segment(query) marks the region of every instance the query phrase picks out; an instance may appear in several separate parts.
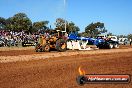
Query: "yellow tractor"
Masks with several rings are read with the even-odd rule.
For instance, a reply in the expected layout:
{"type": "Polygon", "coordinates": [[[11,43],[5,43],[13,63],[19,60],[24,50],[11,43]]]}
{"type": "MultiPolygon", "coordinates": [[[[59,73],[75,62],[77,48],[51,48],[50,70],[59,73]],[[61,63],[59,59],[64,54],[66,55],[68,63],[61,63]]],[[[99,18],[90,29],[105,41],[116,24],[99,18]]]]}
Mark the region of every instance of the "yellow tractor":
{"type": "Polygon", "coordinates": [[[53,30],[51,33],[51,34],[48,38],[44,35],[40,35],[38,42],[35,47],[35,51],[38,52],[39,51],[44,52],[48,52],[52,49],[56,49],[56,50],[61,52],[66,51],[67,47],[66,39],[64,37],[60,31],[53,30]]]}

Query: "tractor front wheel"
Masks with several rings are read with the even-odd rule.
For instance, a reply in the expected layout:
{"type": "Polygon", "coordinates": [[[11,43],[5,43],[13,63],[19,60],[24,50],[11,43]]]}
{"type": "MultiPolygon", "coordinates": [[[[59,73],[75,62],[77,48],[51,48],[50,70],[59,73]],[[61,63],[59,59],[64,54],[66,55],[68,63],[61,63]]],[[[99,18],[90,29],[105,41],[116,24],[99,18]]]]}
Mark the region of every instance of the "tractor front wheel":
{"type": "Polygon", "coordinates": [[[35,45],[35,51],[38,52],[42,52],[43,50],[42,51],[42,47],[39,43],[35,45]]]}
{"type": "Polygon", "coordinates": [[[36,44],[35,47],[35,51],[38,52],[39,50],[40,44],[36,44]]]}

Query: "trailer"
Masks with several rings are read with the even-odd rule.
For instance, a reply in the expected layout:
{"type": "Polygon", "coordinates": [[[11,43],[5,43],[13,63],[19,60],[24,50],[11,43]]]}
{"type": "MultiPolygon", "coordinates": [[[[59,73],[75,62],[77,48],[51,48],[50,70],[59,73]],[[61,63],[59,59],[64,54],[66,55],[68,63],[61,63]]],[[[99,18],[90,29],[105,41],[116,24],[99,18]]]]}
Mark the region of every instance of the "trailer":
{"type": "Polygon", "coordinates": [[[67,49],[78,50],[92,50],[92,48],[86,46],[89,44],[98,46],[97,47],[97,48],[102,49],[106,49],[119,48],[119,45],[118,41],[115,40],[117,40],[116,37],[117,36],[110,36],[106,38],[105,38],[98,36],[97,38],[83,37],[78,37],[75,33],[71,33],[70,35],[69,33],[69,37],[67,41],[67,49]]]}

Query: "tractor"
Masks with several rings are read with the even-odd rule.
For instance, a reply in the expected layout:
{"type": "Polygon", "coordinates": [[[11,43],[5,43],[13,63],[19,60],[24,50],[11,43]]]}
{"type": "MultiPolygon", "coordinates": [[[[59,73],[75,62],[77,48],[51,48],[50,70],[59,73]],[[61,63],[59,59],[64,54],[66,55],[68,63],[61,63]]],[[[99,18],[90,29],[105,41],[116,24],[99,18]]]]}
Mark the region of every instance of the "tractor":
{"type": "Polygon", "coordinates": [[[66,38],[64,37],[62,32],[58,30],[53,30],[49,33],[48,38],[45,34],[41,35],[40,36],[38,40],[38,42],[35,46],[35,51],[37,52],[41,51],[39,52],[48,52],[52,49],[54,49],[61,52],[66,51],[67,47],[66,38]]]}

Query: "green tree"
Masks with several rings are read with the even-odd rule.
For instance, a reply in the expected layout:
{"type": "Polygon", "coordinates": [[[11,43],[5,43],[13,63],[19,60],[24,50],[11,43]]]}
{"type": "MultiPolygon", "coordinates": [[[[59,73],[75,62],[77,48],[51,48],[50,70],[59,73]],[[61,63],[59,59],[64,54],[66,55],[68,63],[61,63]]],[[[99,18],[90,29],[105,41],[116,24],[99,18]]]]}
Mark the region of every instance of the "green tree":
{"type": "Polygon", "coordinates": [[[104,26],[104,23],[98,22],[97,23],[93,23],[89,24],[86,28],[85,26],[85,31],[89,37],[90,36],[95,37],[96,35],[107,32],[107,31],[104,26]]]}
{"type": "Polygon", "coordinates": [[[127,38],[127,36],[125,35],[117,35],[118,38],[127,38]]]}
{"type": "Polygon", "coordinates": [[[29,19],[25,13],[18,13],[14,15],[14,16],[7,19],[7,28],[10,30],[16,31],[20,31],[25,30],[26,31],[30,31],[31,27],[32,27],[32,23],[30,19],[29,19]]]}
{"type": "Polygon", "coordinates": [[[6,25],[6,19],[2,17],[0,17],[0,29],[5,29],[6,25]]]}
{"type": "Polygon", "coordinates": [[[110,32],[106,35],[110,36],[114,35],[110,32]]]}
{"type": "Polygon", "coordinates": [[[132,34],[129,34],[127,35],[128,39],[132,39],[132,34]]]}
{"type": "Polygon", "coordinates": [[[42,21],[38,22],[34,22],[32,27],[32,31],[36,32],[36,31],[40,30],[44,30],[48,29],[47,24],[48,26],[49,21],[42,21]]]}
{"type": "Polygon", "coordinates": [[[67,31],[68,33],[72,32],[76,32],[80,31],[80,28],[73,23],[74,22],[69,22],[71,23],[68,23],[67,27],[67,31]]]}
{"type": "Polygon", "coordinates": [[[92,36],[88,33],[84,32],[80,33],[78,33],[78,36],[81,37],[83,36],[84,37],[92,36]]]}
{"type": "Polygon", "coordinates": [[[59,30],[64,31],[65,29],[65,24],[66,26],[66,31],[67,33],[74,32],[78,32],[80,30],[78,26],[75,25],[75,23],[66,21],[65,20],[61,18],[57,18],[56,21],[55,26],[56,24],[56,30],[59,30]]]}
{"type": "Polygon", "coordinates": [[[64,31],[65,29],[65,23],[67,27],[68,26],[68,22],[61,18],[57,18],[55,23],[56,29],[57,30],[59,30],[64,31]]]}
{"type": "Polygon", "coordinates": [[[15,26],[13,21],[13,17],[8,17],[10,18],[6,19],[6,28],[7,30],[11,30],[15,29],[15,26]]]}

